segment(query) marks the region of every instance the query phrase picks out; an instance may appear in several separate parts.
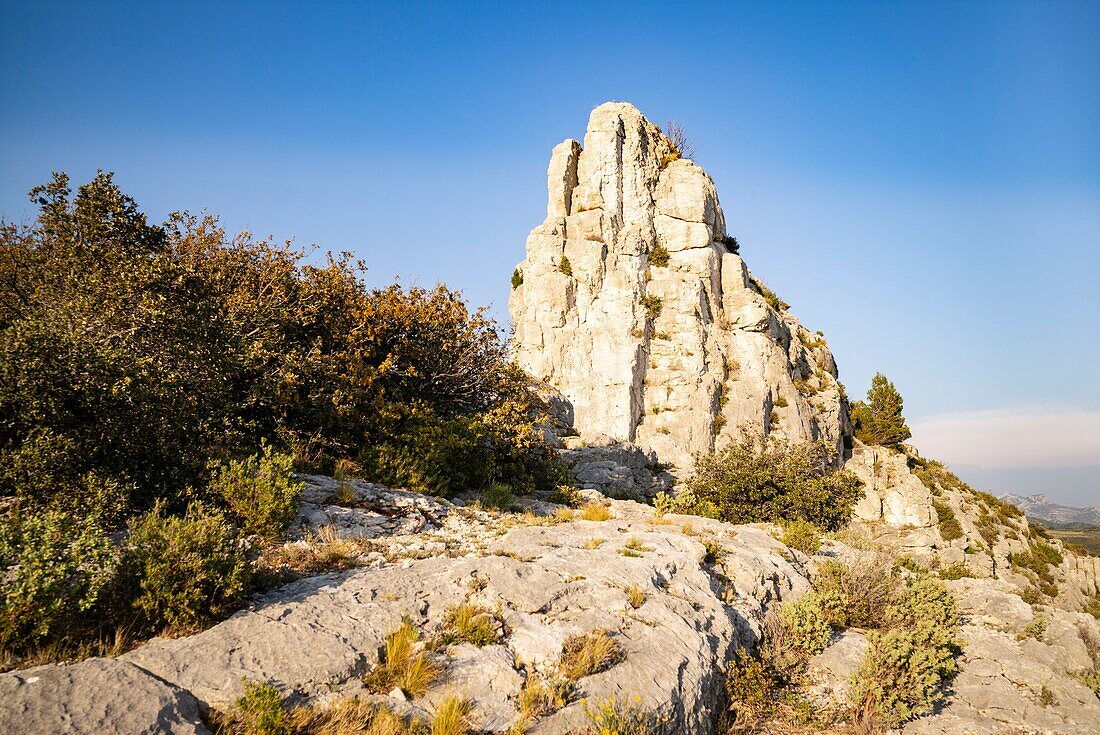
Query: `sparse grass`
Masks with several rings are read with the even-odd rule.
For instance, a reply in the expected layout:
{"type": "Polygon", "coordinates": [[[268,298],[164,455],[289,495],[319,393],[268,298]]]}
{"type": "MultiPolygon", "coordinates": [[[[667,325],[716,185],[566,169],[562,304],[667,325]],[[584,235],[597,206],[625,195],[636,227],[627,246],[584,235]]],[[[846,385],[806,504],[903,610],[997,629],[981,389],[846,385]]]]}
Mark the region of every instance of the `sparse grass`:
{"type": "Polygon", "coordinates": [[[339,481],[335,490],[329,500],[331,504],[344,507],[349,507],[354,505],[358,500],[357,495],[353,487],[346,481],[339,481]]]}
{"type": "Polygon", "coordinates": [[[623,705],[612,697],[591,707],[587,702],[584,708],[587,724],[578,735],[652,735],[657,732],[658,724],[654,715],[635,706],[623,705]]]}
{"type": "Polygon", "coordinates": [[[624,547],[619,549],[618,553],[624,557],[637,558],[642,558],[645,556],[643,554],[633,550],[624,547]]]}
{"type": "Polygon", "coordinates": [[[611,514],[609,508],[601,503],[594,501],[589,501],[582,506],[579,514],[581,519],[591,521],[605,521],[611,519],[611,514]]]}
{"type": "Polygon", "coordinates": [[[789,304],[782,300],[770,289],[761,281],[753,275],[750,274],[749,278],[751,284],[761,295],[772,310],[776,312],[784,312],[791,308],[789,304]]]}
{"type": "Polygon", "coordinates": [[[638,538],[634,536],[630,536],[626,541],[623,548],[640,552],[648,552],[653,550],[653,547],[647,546],[638,538]]]}
{"type": "Polygon", "coordinates": [[[573,692],[573,684],[567,680],[561,679],[550,681],[536,675],[530,675],[526,681],[518,697],[519,720],[509,731],[509,735],[522,735],[533,721],[558,711],[568,703],[573,692]]]}
{"type": "Polygon", "coordinates": [[[297,576],[312,575],[333,571],[342,571],[357,566],[359,557],[368,549],[367,542],[359,539],[340,537],[334,527],[330,525],[321,527],[307,539],[265,549],[257,563],[257,573],[261,576],[271,577],[272,585],[297,576]]]}
{"type": "Polygon", "coordinates": [[[397,686],[410,697],[422,695],[442,671],[435,665],[426,651],[418,650],[419,630],[409,621],[405,621],[399,628],[386,637],[384,660],[381,665],[364,677],[364,682],[368,688],[377,693],[387,693],[397,686]]]}
{"type": "Polygon", "coordinates": [[[641,607],[645,603],[646,595],[642,589],[635,584],[626,590],[628,601],[632,608],[637,609],[641,607]]]}
{"type": "Polygon", "coordinates": [[[504,623],[497,614],[486,608],[468,602],[464,602],[447,610],[440,630],[433,641],[433,646],[446,646],[464,642],[480,647],[500,641],[504,623]]]}
{"type": "Polygon", "coordinates": [[[503,512],[511,511],[515,505],[515,496],[511,486],[503,483],[492,483],[489,487],[480,493],[478,499],[483,508],[503,512]]]}
{"type": "Polygon", "coordinates": [[[343,699],[326,706],[303,706],[289,707],[276,688],[268,684],[245,682],[245,694],[230,711],[211,711],[209,719],[215,735],[428,735],[428,727],[418,718],[407,720],[384,707],[354,698],[343,699]]]}
{"type": "Polygon", "coordinates": [[[945,541],[951,541],[963,537],[964,533],[950,505],[942,501],[933,500],[933,506],[936,511],[939,523],[938,524],[939,531],[941,538],[945,541]]]}
{"type": "Polygon", "coordinates": [[[941,579],[948,580],[956,580],[964,578],[969,578],[974,576],[964,562],[957,562],[939,571],[938,575],[941,579]]]}
{"type": "Polygon", "coordinates": [[[603,629],[596,629],[582,636],[573,635],[566,639],[559,664],[560,671],[569,681],[575,681],[608,669],[621,661],[625,655],[622,646],[603,629]]]}
{"type": "Polygon", "coordinates": [[[1043,641],[1046,634],[1048,624],[1048,620],[1045,615],[1040,613],[1035,615],[1031,621],[1025,626],[1021,632],[1017,634],[1017,640],[1023,640],[1027,638],[1032,638],[1039,641],[1043,641]]]}
{"type": "Polygon", "coordinates": [[[591,538],[583,544],[582,548],[589,550],[595,550],[601,547],[603,543],[605,543],[606,539],[600,538],[591,538]]]}
{"type": "Polygon", "coordinates": [[[433,716],[430,727],[430,735],[465,735],[471,731],[468,717],[471,707],[470,701],[454,696],[449,696],[437,707],[433,716]]]}

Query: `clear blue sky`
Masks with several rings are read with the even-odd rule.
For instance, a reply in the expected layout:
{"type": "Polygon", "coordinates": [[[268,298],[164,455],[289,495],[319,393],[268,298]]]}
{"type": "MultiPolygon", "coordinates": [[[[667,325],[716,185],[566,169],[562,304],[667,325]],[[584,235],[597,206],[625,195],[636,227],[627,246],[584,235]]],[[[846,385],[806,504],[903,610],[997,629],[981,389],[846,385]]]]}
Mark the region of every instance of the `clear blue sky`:
{"type": "MultiPolygon", "coordinates": [[[[825,330],[851,395],[860,395],[877,369],[896,381],[917,428],[934,416],[959,421],[1011,415],[1019,432],[1034,412],[1045,420],[1068,411],[1097,441],[1060,458],[1018,456],[981,461],[1073,467],[1100,463],[1100,87],[1100,3],[451,3],[0,3],[0,213],[10,220],[30,217],[25,191],[59,169],[84,182],[100,167],[117,172],[117,180],[156,220],[175,209],[210,210],[229,227],[360,254],[374,282],[445,282],[505,319],[508,280],[527,233],[544,215],[546,162],[554,143],[582,135],[589,109],[609,99],[632,101],[655,121],[679,119],[698,143],[696,160],[714,176],[730,225],[751,268],[782,296],[809,328],[825,330]]],[[[961,466],[984,451],[950,439],[928,433],[926,441],[961,466]]],[[[1077,483],[1075,500],[1100,501],[1095,488],[1077,483]]]]}

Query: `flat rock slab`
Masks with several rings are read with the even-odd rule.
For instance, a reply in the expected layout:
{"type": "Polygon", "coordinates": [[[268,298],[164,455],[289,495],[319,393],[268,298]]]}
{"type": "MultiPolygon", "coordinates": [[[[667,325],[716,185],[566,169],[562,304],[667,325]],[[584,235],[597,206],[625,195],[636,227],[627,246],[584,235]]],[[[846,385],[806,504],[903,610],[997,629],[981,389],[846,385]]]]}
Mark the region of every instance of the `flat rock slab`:
{"type": "Polygon", "coordinates": [[[73,735],[210,735],[200,718],[198,704],[189,693],[169,684],[132,664],[118,660],[98,658],[71,664],[47,665],[0,675],[0,734],[73,735]]]}

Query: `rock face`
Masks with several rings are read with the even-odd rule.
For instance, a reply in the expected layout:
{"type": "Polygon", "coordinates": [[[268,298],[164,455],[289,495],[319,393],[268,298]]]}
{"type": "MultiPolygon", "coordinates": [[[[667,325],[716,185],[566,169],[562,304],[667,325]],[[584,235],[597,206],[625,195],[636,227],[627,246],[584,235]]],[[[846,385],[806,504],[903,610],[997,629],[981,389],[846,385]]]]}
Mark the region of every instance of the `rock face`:
{"type": "Polygon", "coordinates": [[[600,434],[656,452],[661,461],[686,468],[695,453],[709,452],[744,426],[756,432],[777,433],[794,441],[824,439],[843,454],[850,428],[833,358],[822,338],[806,329],[749,272],[742,258],[728,246],[725,218],[712,179],[694,162],[677,157],[670,140],[632,105],[608,102],[592,111],[583,145],[569,139],[553,149],[548,170],[547,218],[530,232],[510,300],[515,356],[527,371],[558,389],[572,405],[575,427],[583,440],[600,434]]]}

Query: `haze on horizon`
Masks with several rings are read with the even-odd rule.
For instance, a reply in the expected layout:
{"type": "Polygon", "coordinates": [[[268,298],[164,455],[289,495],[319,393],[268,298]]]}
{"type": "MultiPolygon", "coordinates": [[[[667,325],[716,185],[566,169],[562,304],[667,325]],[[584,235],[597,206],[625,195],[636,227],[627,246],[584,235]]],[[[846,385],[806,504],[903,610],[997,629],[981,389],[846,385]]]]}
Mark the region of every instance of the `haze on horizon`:
{"type": "Polygon", "coordinates": [[[1100,358],[1100,288],[1100,34],[1100,5],[1095,2],[852,4],[657,4],[336,3],[319,12],[306,2],[271,5],[0,2],[0,216],[22,222],[34,214],[25,192],[60,169],[82,183],[107,168],[155,221],[178,209],[219,213],[226,226],[356,254],[367,261],[371,282],[447,283],[506,322],[509,279],[529,229],[543,219],[546,161],[554,143],[582,135],[589,110],[608,99],[629,100],[654,120],[680,120],[697,144],[697,160],[715,179],[730,228],[751,268],[787,301],[806,326],[824,331],[853,400],[881,370],[901,389],[917,447],[991,492],[1043,493],[1068,505],[1100,504],[1100,382],[1091,376],[1100,358]]]}

